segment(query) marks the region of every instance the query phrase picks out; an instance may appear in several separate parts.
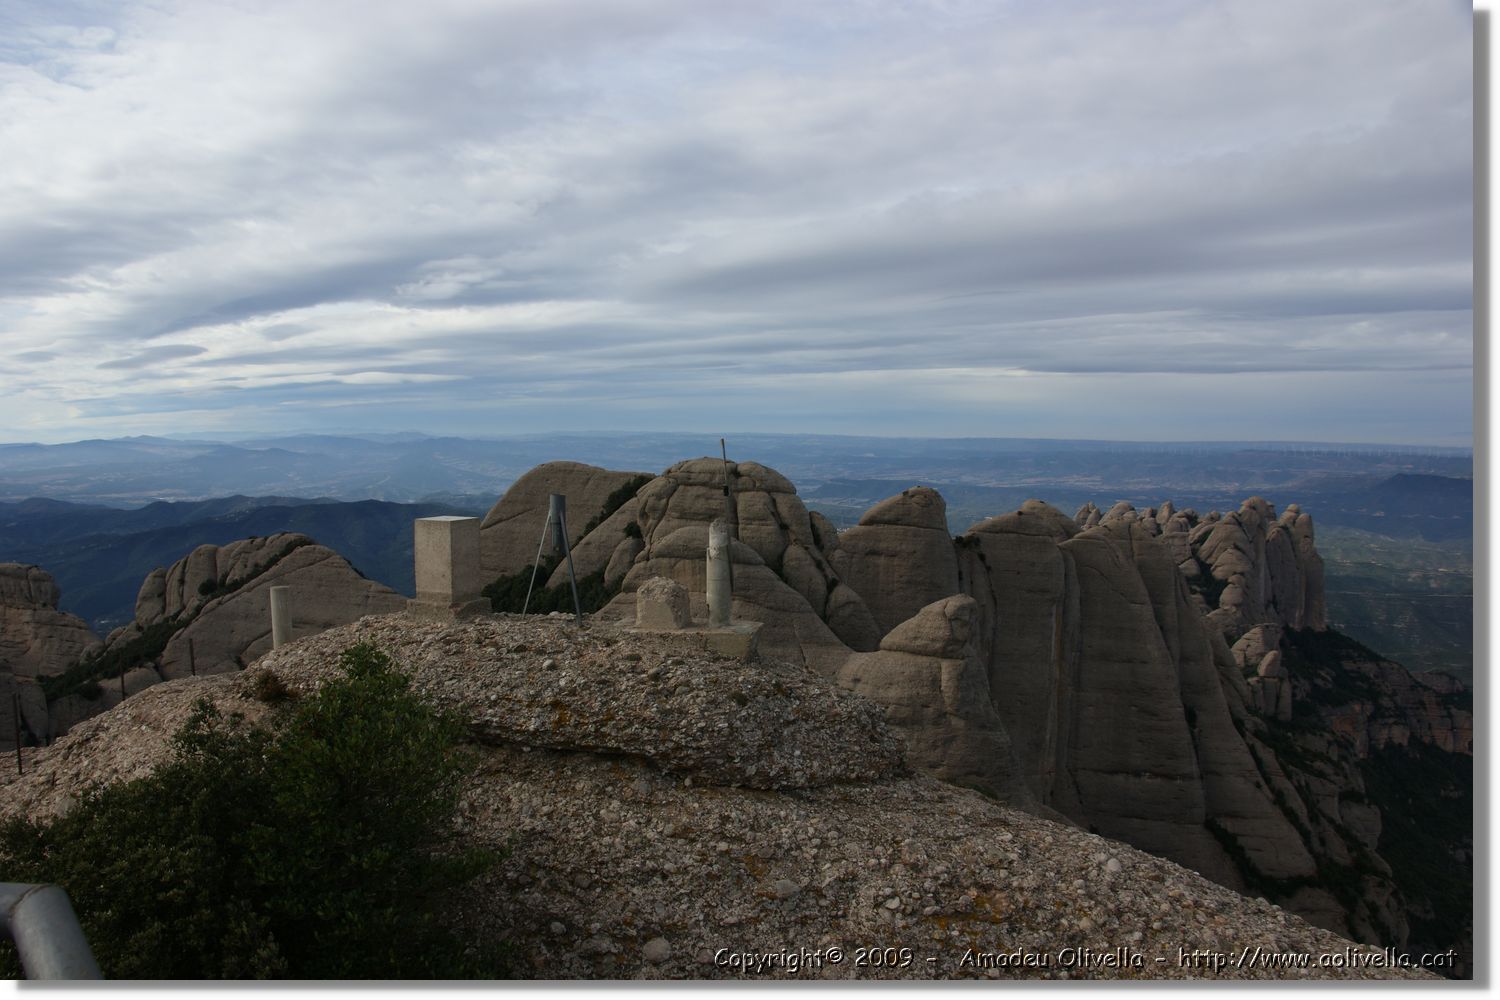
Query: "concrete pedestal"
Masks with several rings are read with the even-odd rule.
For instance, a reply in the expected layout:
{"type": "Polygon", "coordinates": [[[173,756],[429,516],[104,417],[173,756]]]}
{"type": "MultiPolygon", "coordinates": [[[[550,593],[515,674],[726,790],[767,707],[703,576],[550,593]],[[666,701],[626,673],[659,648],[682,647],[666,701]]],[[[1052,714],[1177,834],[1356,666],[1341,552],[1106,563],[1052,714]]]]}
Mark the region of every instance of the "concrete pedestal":
{"type": "Polygon", "coordinates": [[[414,523],[414,561],[416,596],[407,606],[408,613],[421,617],[442,620],[452,620],[490,612],[490,603],[479,594],[484,584],[480,561],[480,519],[476,517],[438,516],[416,519],[414,523]]]}

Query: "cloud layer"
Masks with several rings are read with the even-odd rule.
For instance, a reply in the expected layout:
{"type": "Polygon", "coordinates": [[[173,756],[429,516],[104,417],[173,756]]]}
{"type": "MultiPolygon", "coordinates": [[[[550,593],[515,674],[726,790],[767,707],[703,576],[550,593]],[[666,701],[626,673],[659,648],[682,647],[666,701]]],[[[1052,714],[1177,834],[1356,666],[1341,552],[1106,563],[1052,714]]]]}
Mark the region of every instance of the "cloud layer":
{"type": "Polygon", "coordinates": [[[975,2],[711,5],[686,0],[267,4],[174,0],[112,6],[48,1],[0,15],[0,363],[6,373],[0,438],[56,440],[107,432],[369,426],[478,433],[623,427],[1085,437],[1291,439],[1467,443],[1472,411],[1472,78],[1470,13],[1461,5],[1343,2],[975,2]]]}

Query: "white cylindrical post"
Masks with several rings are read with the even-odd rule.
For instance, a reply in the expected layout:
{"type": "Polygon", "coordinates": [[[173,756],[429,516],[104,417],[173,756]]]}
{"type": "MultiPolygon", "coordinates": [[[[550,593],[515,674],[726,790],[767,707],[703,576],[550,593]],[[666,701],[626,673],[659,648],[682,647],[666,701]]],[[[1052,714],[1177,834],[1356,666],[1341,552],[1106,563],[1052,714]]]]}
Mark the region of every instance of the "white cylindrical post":
{"type": "Polygon", "coordinates": [[[732,594],[730,575],[730,540],[728,524],[722,519],[714,519],[709,528],[707,555],[707,582],[706,595],[709,612],[708,625],[713,628],[727,627],[730,623],[732,594]]]}
{"type": "Polygon", "coordinates": [[[287,585],[279,585],[269,588],[273,649],[278,648],[290,641],[292,637],[292,616],[290,602],[291,587],[287,585]]]}

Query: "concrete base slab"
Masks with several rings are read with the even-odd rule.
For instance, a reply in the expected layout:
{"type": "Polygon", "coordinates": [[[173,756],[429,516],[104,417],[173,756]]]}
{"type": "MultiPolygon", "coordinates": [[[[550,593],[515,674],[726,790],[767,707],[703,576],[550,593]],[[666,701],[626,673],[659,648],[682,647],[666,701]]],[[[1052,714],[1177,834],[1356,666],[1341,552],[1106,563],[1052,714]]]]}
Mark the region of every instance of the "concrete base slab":
{"type": "Polygon", "coordinates": [[[763,623],[755,622],[738,622],[724,627],[712,628],[701,625],[693,625],[679,629],[630,628],[625,631],[641,634],[679,637],[688,643],[713,654],[749,663],[758,660],[757,639],[763,623]]]}
{"type": "Polygon", "coordinates": [[[408,600],[406,607],[406,614],[420,619],[450,622],[492,613],[492,605],[486,597],[455,604],[444,604],[420,600],[408,600]]]}

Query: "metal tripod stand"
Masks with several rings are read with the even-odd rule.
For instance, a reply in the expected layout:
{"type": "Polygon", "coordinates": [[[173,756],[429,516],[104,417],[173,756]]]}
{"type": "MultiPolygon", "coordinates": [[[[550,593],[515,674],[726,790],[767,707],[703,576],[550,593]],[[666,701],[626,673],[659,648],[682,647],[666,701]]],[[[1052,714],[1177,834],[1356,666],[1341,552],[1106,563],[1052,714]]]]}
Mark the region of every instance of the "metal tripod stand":
{"type": "Polygon", "coordinates": [[[563,494],[550,494],[547,519],[543,527],[531,578],[523,607],[523,615],[529,610],[529,602],[540,566],[542,552],[550,530],[553,538],[553,553],[562,555],[566,561],[577,623],[582,624],[581,606],[566,523],[566,500],[563,494]]]}

